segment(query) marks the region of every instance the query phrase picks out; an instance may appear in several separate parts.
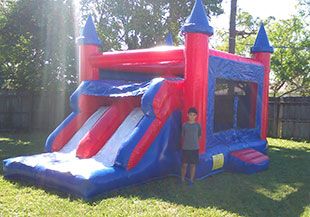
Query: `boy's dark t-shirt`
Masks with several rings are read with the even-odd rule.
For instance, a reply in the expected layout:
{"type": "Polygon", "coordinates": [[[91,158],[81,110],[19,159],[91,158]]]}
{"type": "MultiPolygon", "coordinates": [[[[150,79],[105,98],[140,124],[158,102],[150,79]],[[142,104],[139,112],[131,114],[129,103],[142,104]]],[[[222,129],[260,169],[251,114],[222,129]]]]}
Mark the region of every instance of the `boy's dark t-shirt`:
{"type": "Polygon", "coordinates": [[[200,124],[196,123],[191,124],[187,122],[185,123],[184,123],[182,127],[183,145],[183,150],[197,150],[199,149],[199,145],[198,141],[200,136],[201,136],[201,129],[200,124]]]}

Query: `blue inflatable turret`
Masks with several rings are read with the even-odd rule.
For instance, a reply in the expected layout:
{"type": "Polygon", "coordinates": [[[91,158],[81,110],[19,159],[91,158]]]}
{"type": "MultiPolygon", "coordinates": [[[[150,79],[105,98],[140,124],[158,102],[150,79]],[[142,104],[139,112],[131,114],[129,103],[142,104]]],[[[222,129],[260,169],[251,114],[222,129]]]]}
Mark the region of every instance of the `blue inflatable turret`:
{"type": "Polygon", "coordinates": [[[94,45],[101,46],[102,43],[97,34],[95,26],[91,16],[89,15],[87,19],[86,23],[83,29],[82,34],[77,40],[77,43],[80,45],[94,45]]]}
{"type": "Polygon", "coordinates": [[[262,23],[259,30],[258,34],[253,47],[251,47],[251,53],[263,52],[272,53],[274,52],[274,48],[270,45],[268,37],[264,27],[263,23],[262,23]]]}
{"type": "Polygon", "coordinates": [[[210,36],[213,35],[214,32],[213,27],[210,26],[208,20],[207,14],[205,10],[205,8],[202,2],[202,0],[196,0],[192,11],[190,15],[186,20],[183,26],[182,27],[182,32],[187,32],[204,33],[210,36]]]}
{"type": "Polygon", "coordinates": [[[269,93],[269,83],[270,65],[271,55],[274,51],[274,49],[270,44],[263,24],[261,24],[258,34],[253,47],[251,48],[251,52],[253,55],[252,59],[261,63],[264,65],[264,86],[262,102],[263,107],[262,111],[261,130],[261,139],[266,140],[267,135],[268,123],[268,111],[269,97],[268,99],[269,93]]]}

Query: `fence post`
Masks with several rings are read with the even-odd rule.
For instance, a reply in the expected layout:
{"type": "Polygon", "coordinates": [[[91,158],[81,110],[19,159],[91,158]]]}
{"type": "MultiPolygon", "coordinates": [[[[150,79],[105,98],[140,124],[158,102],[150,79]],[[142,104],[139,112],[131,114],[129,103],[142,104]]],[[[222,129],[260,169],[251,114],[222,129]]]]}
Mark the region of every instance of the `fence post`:
{"type": "Polygon", "coordinates": [[[278,108],[277,129],[277,138],[282,138],[283,136],[283,110],[284,102],[283,98],[281,98],[279,99],[278,108]]]}
{"type": "Polygon", "coordinates": [[[273,120],[272,125],[273,123],[272,130],[272,135],[270,136],[277,137],[278,137],[278,104],[279,106],[278,102],[278,98],[274,97],[271,99],[273,100],[268,102],[272,103],[271,102],[273,103],[273,120]]]}

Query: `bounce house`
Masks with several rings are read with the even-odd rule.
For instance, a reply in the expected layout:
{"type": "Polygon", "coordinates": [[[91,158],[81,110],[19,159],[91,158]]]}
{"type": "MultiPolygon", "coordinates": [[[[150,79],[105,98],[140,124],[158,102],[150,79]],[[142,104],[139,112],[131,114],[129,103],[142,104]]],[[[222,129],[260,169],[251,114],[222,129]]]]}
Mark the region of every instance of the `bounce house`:
{"type": "Polygon", "coordinates": [[[215,50],[209,48],[209,38],[213,33],[213,29],[209,24],[204,5],[201,0],[197,0],[190,15],[182,27],[182,31],[185,36],[185,45],[181,47],[172,46],[171,36],[167,40],[169,46],[136,50],[99,53],[101,44],[91,17],[87,19],[82,35],[77,40],[79,47],[79,71],[80,85],[71,96],[70,101],[72,112],[48,137],[45,145],[46,153],[30,156],[17,157],[4,160],[4,176],[9,179],[18,180],[29,180],[37,185],[58,190],[90,200],[112,190],[168,176],[179,176],[181,163],[180,139],[181,127],[186,118],[188,108],[196,107],[198,111],[197,122],[201,124],[202,132],[199,147],[199,161],[195,178],[200,179],[224,171],[250,174],[268,169],[269,159],[266,153],[268,145],[266,140],[268,104],[268,95],[270,64],[270,56],[274,49],[270,45],[263,25],[261,25],[254,45],[251,49],[252,59],[215,50]]]}

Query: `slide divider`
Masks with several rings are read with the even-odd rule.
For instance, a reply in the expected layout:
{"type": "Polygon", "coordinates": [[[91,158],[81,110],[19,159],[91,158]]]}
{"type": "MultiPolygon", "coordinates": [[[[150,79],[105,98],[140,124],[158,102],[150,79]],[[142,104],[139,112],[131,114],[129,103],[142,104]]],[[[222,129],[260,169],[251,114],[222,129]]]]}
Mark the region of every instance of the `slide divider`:
{"type": "Polygon", "coordinates": [[[101,149],[114,133],[125,119],[135,107],[139,106],[140,101],[138,97],[131,97],[133,98],[120,99],[114,102],[111,106],[95,124],[89,132],[82,139],[79,144],[76,152],[76,156],[83,159],[86,158],[90,158],[98,153],[100,149],[101,149]]]}
{"type": "Polygon", "coordinates": [[[52,147],[52,152],[59,151],[67,144],[72,137],[81,127],[85,122],[92,114],[93,113],[88,112],[80,112],[82,113],[78,113],[68,124],[56,137],[53,142],[52,147]]]}

